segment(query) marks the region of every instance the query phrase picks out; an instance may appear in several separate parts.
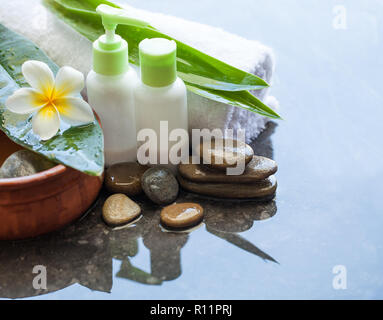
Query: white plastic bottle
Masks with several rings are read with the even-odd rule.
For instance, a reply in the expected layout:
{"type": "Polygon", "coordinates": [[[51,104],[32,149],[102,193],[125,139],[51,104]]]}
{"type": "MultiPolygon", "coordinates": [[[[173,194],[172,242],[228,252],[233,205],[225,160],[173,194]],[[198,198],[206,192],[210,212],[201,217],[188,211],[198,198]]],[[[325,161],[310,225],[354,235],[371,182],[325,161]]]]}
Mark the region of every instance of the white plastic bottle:
{"type": "Polygon", "coordinates": [[[124,11],[110,7],[106,5],[101,5],[97,7],[97,12],[102,15],[102,20],[106,33],[93,43],[93,68],[87,76],[87,92],[89,103],[95,110],[100,118],[104,134],[105,164],[109,166],[115,163],[136,161],[137,142],[136,137],[135,117],[133,99],[133,88],[137,81],[136,71],[128,65],[128,43],[118,35],[114,34],[117,24],[131,23],[142,24],[146,23],[137,21],[127,16],[124,11]]]}
{"type": "Polygon", "coordinates": [[[172,169],[176,165],[169,156],[169,152],[176,143],[182,148],[186,147],[188,152],[188,124],[187,91],[183,80],[177,77],[176,62],[176,42],[161,38],[154,38],[141,41],[139,45],[140,69],[140,79],[137,83],[134,90],[134,99],[136,119],[137,134],[143,129],[149,129],[154,131],[157,137],[157,141],[148,142],[150,148],[155,148],[157,151],[156,161],[149,160],[149,164],[153,165],[158,164],[167,165],[172,169]],[[169,135],[175,129],[180,129],[184,131],[186,135],[186,140],[178,139],[178,141],[169,141],[169,135]]]}

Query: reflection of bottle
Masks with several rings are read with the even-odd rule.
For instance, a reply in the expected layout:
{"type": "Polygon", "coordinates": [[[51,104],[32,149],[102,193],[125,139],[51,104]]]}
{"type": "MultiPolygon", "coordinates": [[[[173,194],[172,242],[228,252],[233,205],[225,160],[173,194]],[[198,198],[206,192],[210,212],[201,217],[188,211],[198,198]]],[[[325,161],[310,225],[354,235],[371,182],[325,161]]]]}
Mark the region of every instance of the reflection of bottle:
{"type": "Polygon", "coordinates": [[[146,25],[146,23],[135,20],[125,15],[125,11],[104,5],[97,6],[97,12],[102,15],[102,20],[106,33],[98,38],[93,44],[93,68],[88,75],[87,80],[87,92],[90,105],[94,108],[100,118],[104,133],[104,138],[105,160],[107,166],[117,162],[136,161],[136,135],[135,120],[133,100],[133,88],[137,79],[136,72],[129,66],[128,59],[128,43],[118,35],[114,34],[117,24],[139,24],[146,25]]]}
{"type": "Polygon", "coordinates": [[[163,232],[157,223],[148,233],[144,235],[144,245],[150,250],[151,268],[151,275],[164,281],[174,280],[180,276],[182,272],[181,265],[181,250],[188,240],[188,234],[184,233],[179,233],[163,232]]]}
{"type": "Polygon", "coordinates": [[[171,158],[169,161],[168,153],[176,142],[170,137],[174,141],[169,142],[169,135],[172,131],[176,135],[175,140],[179,139],[179,134],[173,129],[182,129],[177,132],[185,131],[184,139],[179,142],[181,148],[186,146],[188,151],[187,131],[188,127],[187,93],[185,84],[181,79],[177,77],[176,62],[176,42],[161,38],[154,38],[141,41],[139,48],[141,79],[137,84],[134,91],[134,98],[137,130],[138,132],[142,129],[149,129],[157,135],[156,140],[149,141],[149,150],[156,150],[157,161],[150,161],[150,164],[166,164],[171,163],[171,158]]]}

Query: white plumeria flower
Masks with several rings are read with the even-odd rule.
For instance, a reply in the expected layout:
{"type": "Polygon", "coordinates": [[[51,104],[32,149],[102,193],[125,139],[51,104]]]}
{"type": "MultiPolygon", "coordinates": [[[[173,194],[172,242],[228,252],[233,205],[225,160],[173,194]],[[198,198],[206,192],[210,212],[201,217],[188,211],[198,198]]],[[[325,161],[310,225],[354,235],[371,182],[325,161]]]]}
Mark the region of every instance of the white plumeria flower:
{"type": "Polygon", "coordinates": [[[48,140],[57,134],[60,128],[60,118],[71,125],[80,125],[89,123],[94,121],[94,116],[91,108],[88,103],[79,97],[80,92],[84,86],[84,77],[82,73],[70,67],[66,66],[60,68],[55,79],[53,73],[47,65],[41,61],[30,60],[23,63],[22,68],[23,75],[31,88],[21,88],[12,94],[6,101],[6,106],[10,111],[20,114],[29,114],[34,113],[32,120],[32,126],[33,132],[39,136],[43,140],[48,140]]]}

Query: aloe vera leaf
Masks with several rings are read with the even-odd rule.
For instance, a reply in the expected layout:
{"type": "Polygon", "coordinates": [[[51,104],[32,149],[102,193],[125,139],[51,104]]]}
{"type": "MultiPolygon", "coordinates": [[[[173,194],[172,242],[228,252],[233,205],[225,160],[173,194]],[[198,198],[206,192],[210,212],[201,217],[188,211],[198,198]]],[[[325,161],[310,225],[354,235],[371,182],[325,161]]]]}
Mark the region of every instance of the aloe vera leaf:
{"type": "MultiPolygon", "coordinates": [[[[279,115],[257,99],[256,97],[249,93],[246,93],[248,89],[260,89],[268,86],[266,82],[249,83],[248,79],[259,78],[253,75],[237,69],[203,53],[177,40],[173,39],[177,42],[177,64],[178,74],[187,84],[189,89],[195,93],[216,101],[242,108],[274,119],[280,119],[279,115]]],[[[108,1],[92,0],[86,0],[82,1],[74,0],[43,0],[44,4],[49,8],[60,18],[81,34],[91,41],[95,40],[104,33],[104,29],[102,25],[100,16],[95,12],[95,8],[100,4],[107,4],[118,8],[120,7],[108,1]]],[[[138,65],[139,61],[138,54],[138,45],[140,41],[146,38],[160,37],[171,39],[172,38],[153,28],[140,28],[133,26],[119,25],[116,32],[129,42],[129,58],[131,63],[138,65]]]]}
{"type": "MultiPolygon", "coordinates": [[[[130,50],[131,62],[138,65],[138,43],[145,38],[159,37],[171,39],[177,41],[177,67],[179,76],[184,80],[197,85],[211,89],[227,91],[238,91],[263,89],[269,85],[262,79],[253,74],[248,73],[212,57],[183,43],[164,34],[152,27],[148,28],[131,27],[120,25],[117,32],[128,41],[130,50]]],[[[119,6],[108,1],[98,0],[49,0],[44,2],[48,4],[54,2],[59,5],[55,8],[63,13],[72,17],[72,21],[71,25],[81,33],[85,35],[90,33],[83,27],[90,27],[88,23],[98,31],[92,35],[92,42],[104,33],[100,17],[95,12],[96,7],[100,4],[107,4],[119,8],[119,6]],[[76,17],[81,18],[83,21],[76,19],[76,17]],[[94,16],[98,17],[95,21],[94,16]]]]}

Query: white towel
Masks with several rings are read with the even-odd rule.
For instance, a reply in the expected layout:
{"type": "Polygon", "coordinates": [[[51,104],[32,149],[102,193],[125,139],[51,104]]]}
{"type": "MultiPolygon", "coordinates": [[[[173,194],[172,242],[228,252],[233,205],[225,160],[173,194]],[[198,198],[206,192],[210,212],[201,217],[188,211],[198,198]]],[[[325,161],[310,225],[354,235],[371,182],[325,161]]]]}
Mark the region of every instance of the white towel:
{"type": "MultiPolygon", "coordinates": [[[[271,84],[274,67],[274,59],[272,50],[256,41],[249,40],[214,27],[162,14],[150,12],[123,5],[132,16],[145,20],[160,31],[240,69],[258,75],[271,84]]],[[[30,39],[46,52],[49,57],[59,65],[69,65],[87,74],[91,68],[91,42],[56,17],[43,6],[39,0],[13,0],[2,3],[0,10],[0,23],[30,39]]],[[[247,142],[256,137],[264,128],[269,119],[242,109],[210,100],[190,92],[188,96],[189,118],[189,127],[199,129],[207,128],[211,129],[245,129],[247,142]]],[[[254,91],[254,94],[275,110],[279,107],[276,99],[268,95],[268,89],[254,91]]]]}

